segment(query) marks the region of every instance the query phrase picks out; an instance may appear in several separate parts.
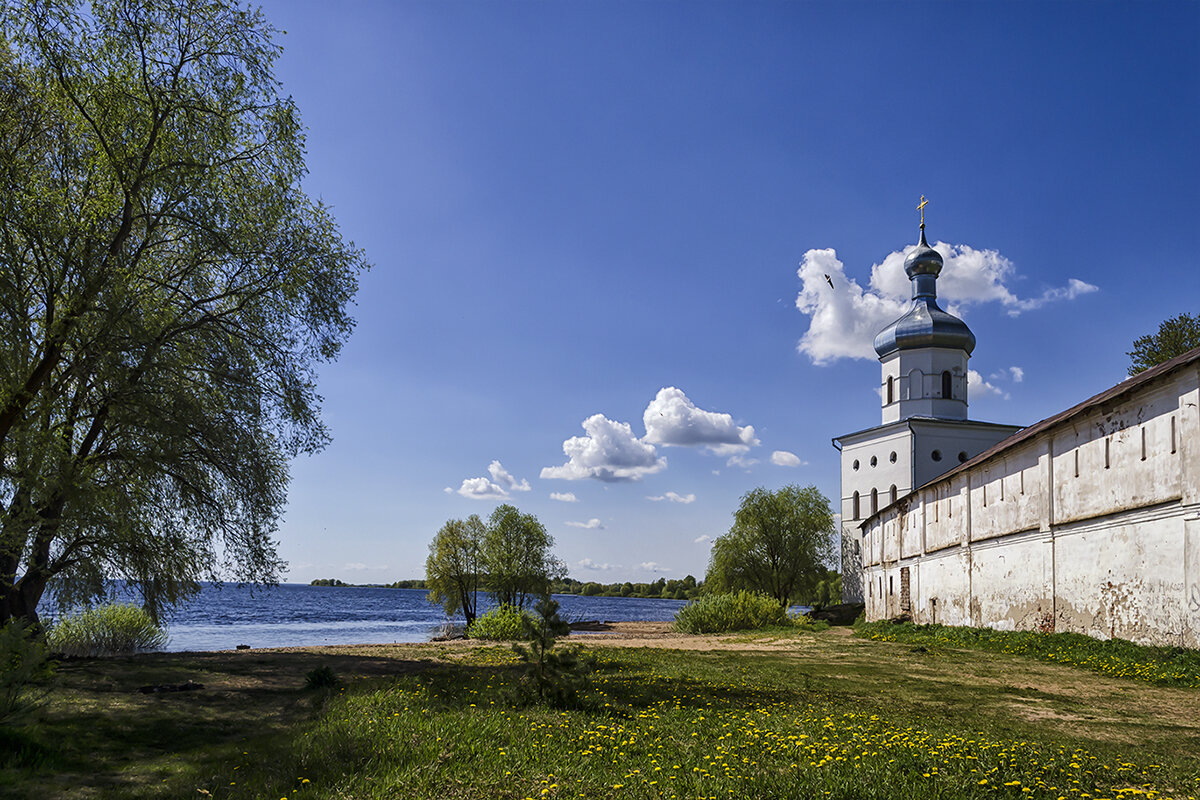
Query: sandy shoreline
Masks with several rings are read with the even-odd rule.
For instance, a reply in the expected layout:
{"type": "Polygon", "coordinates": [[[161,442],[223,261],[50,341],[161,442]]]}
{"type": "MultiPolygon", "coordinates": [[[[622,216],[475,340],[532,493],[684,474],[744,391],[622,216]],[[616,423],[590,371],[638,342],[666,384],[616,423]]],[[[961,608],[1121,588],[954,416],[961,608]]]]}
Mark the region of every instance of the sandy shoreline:
{"type": "MultiPolygon", "coordinates": [[[[566,642],[590,647],[650,647],[683,650],[805,650],[811,646],[810,636],[777,636],[759,634],[750,631],[725,634],[692,635],[675,631],[671,621],[653,622],[608,622],[609,632],[573,632],[566,642]]],[[[423,650],[452,651],[501,645],[505,643],[484,640],[457,639],[435,642],[323,645],[265,648],[237,651],[226,650],[217,652],[259,653],[270,652],[298,652],[369,655],[373,652],[382,655],[398,650],[423,650]]],[[[849,637],[849,628],[833,628],[833,632],[849,637]]]]}

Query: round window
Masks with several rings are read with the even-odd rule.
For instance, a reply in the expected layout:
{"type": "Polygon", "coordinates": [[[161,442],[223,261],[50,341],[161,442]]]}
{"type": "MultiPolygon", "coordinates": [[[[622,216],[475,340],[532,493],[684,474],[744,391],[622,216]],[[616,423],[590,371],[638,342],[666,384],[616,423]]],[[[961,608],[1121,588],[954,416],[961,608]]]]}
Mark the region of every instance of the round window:
{"type": "Polygon", "coordinates": [[[958,459],[960,463],[965,463],[968,459],[968,454],[964,451],[960,451],[958,455],[958,459]]]}
{"type": "Polygon", "coordinates": [[[889,458],[891,463],[895,463],[897,460],[897,454],[894,450],[890,454],[889,458]]]}
{"type": "Polygon", "coordinates": [[[873,467],[877,466],[877,457],[873,456],[872,456],[870,460],[870,464],[872,468],[873,467]]]}
{"type": "Polygon", "coordinates": [[[855,471],[858,471],[860,467],[860,462],[857,460],[855,460],[852,465],[852,469],[855,471]]]}
{"type": "Polygon", "coordinates": [[[932,461],[939,462],[943,459],[940,450],[934,450],[931,454],[932,461]]]}

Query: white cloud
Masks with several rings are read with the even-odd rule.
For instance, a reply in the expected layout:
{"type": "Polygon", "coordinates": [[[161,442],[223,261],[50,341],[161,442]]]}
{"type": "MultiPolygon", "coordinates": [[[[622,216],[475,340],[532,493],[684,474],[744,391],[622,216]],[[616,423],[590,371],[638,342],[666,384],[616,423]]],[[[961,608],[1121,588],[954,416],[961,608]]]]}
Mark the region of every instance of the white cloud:
{"type": "Polygon", "coordinates": [[[798,272],[803,285],[796,301],[797,308],[811,318],[810,327],[800,340],[799,350],[820,366],[841,358],[876,359],[877,355],[872,346],[873,339],[880,330],[903,313],[906,303],[900,298],[864,290],[854,281],[845,276],[844,267],[833,249],[807,251],[798,272]],[[835,288],[830,288],[824,277],[829,274],[835,288]]]}
{"type": "Polygon", "coordinates": [[[1018,383],[1023,382],[1024,371],[1021,367],[1013,366],[1008,368],[1013,382],[1018,383]]]}
{"type": "Polygon", "coordinates": [[[528,480],[518,480],[502,467],[501,463],[497,460],[493,460],[487,469],[491,477],[493,482],[509,491],[530,491],[531,487],[528,480]]]}
{"type": "Polygon", "coordinates": [[[594,571],[610,571],[616,569],[621,569],[620,565],[616,565],[607,563],[596,563],[589,558],[585,558],[573,565],[578,569],[594,571]]]}
{"type": "Polygon", "coordinates": [[[518,480],[503,468],[499,460],[493,460],[487,469],[492,478],[482,477],[464,479],[459,489],[455,490],[450,487],[443,489],[447,493],[456,493],[469,499],[482,500],[507,499],[510,491],[529,491],[531,487],[527,480],[518,480]]]}
{"type": "Polygon", "coordinates": [[[464,479],[460,488],[456,490],[446,487],[445,491],[458,494],[464,497],[476,500],[503,499],[510,497],[505,490],[485,477],[464,479]]]}
{"type": "Polygon", "coordinates": [[[977,398],[993,395],[1009,399],[1010,395],[1003,390],[985,380],[979,372],[968,369],[968,395],[977,398]]]}
{"type": "Polygon", "coordinates": [[[685,504],[689,504],[695,501],[695,494],[691,493],[685,495],[681,495],[673,491],[667,491],[664,495],[656,496],[648,496],[646,499],[657,502],[665,500],[675,503],[685,504]]]}
{"type": "MultiPolygon", "coordinates": [[[[796,307],[811,319],[809,328],[799,342],[798,349],[819,366],[843,358],[876,359],[872,343],[877,332],[900,316],[908,308],[912,284],[903,270],[904,258],[914,249],[913,245],[885,257],[881,263],[872,266],[869,287],[865,289],[852,279],[846,277],[844,267],[833,249],[813,249],[806,253],[798,271],[802,286],[796,300],[796,307]],[[832,289],[826,279],[827,274],[833,283],[832,289]]],[[[1069,279],[1067,286],[1047,288],[1039,297],[1019,298],[1006,284],[1018,277],[1013,263],[994,250],[977,250],[967,245],[953,245],[938,241],[933,247],[943,256],[945,266],[938,280],[938,293],[948,311],[956,314],[969,305],[991,302],[1000,303],[1012,317],[1057,301],[1072,300],[1099,288],[1075,278],[1069,279]]]]}
{"type": "Polygon", "coordinates": [[[761,462],[757,459],[749,458],[739,455],[735,455],[727,459],[726,466],[737,466],[749,471],[749,468],[761,462]]]}
{"type": "Polygon", "coordinates": [[[651,561],[649,562],[643,562],[638,566],[641,570],[653,572],[664,572],[670,570],[667,570],[656,562],[651,561]]]}
{"type": "Polygon", "coordinates": [[[770,459],[771,463],[778,466],[796,467],[805,464],[796,454],[789,451],[776,450],[771,454],[770,459]]]}
{"type": "Polygon", "coordinates": [[[712,542],[713,538],[707,535],[702,535],[692,540],[698,544],[706,544],[712,542]]]}
{"type": "Polygon", "coordinates": [[[385,564],[376,566],[370,566],[361,562],[351,562],[343,565],[343,570],[350,571],[356,571],[377,570],[381,571],[389,569],[389,566],[385,564]]]}
{"type": "Polygon", "coordinates": [[[573,503],[578,502],[578,499],[574,493],[566,492],[568,493],[552,492],[550,494],[550,498],[556,501],[573,503]]]}
{"type": "Polygon", "coordinates": [[[603,526],[601,522],[598,518],[591,518],[587,522],[571,521],[564,522],[568,526],[586,529],[603,529],[603,526]]]}
{"type": "Polygon", "coordinates": [[[646,431],[644,441],[669,446],[703,446],[720,455],[729,455],[746,451],[751,447],[759,444],[759,439],[755,438],[753,426],[737,426],[730,414],[707,411],[697,408],[681,389],[674,387],[665,387],[660,390],[644,411],[643,420],[646,431]]]}
{"type": "Polygon", "coordinates": [[[606,482],[636,481],[649,474],[657,473],[666,467],[666,458],[658,457],[654,446],[635,437],[629,424],[610,420],[600,414],[595,414],[582,423],[586,436],[573,437],[563,442],[563,450],[569,460],[561,466],[543,468],[540,474],[542,478],[575,480],[590,478],[606,482]]]}

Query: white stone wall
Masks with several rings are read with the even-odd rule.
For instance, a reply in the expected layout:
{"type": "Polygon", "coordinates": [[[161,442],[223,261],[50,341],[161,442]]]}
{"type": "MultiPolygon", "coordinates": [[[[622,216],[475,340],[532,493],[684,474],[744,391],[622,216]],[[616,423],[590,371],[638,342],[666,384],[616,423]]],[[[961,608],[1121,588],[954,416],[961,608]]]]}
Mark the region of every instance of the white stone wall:
{"type": "Polygon", "coordinates": [[[1094,406],[969,469],[930,484],[868,523],[861,532],[865,599],[869,620],[909,613],[915,621],[1021,629],[1071,631],[1143,642],[1200,647],[1200,374],[1194,361],[1105,404],[1094,406]],[[908,608],[901,603],[902,572],[907,572],[908,608]]]}

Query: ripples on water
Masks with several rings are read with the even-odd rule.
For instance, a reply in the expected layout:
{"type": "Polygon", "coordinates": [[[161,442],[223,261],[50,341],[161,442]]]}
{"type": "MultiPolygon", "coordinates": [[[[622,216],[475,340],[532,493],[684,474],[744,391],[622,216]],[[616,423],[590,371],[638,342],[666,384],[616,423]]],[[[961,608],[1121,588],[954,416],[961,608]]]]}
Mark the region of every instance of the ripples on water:
{"type": "MultiPolygon", "coordinates": [[[[175,610],[165,621],[170,638],[169,651],[195,651],[233,649],[237,644],[265,647],[367,643],[422,642],[439,633],[446,619],[441,607],[427,602],[425,590],[345,587],[317,587],[300,584],[284,584],[272,589],[204,586],[195,598],[175,610]]],[[[569,620],[654,621],[671,620],[684,601],[657,599],[590,597],[555,595],[560,604],[560,615],[569,620]]],[[[42,609],[52,615],[52,606],[42,609]]]]}

